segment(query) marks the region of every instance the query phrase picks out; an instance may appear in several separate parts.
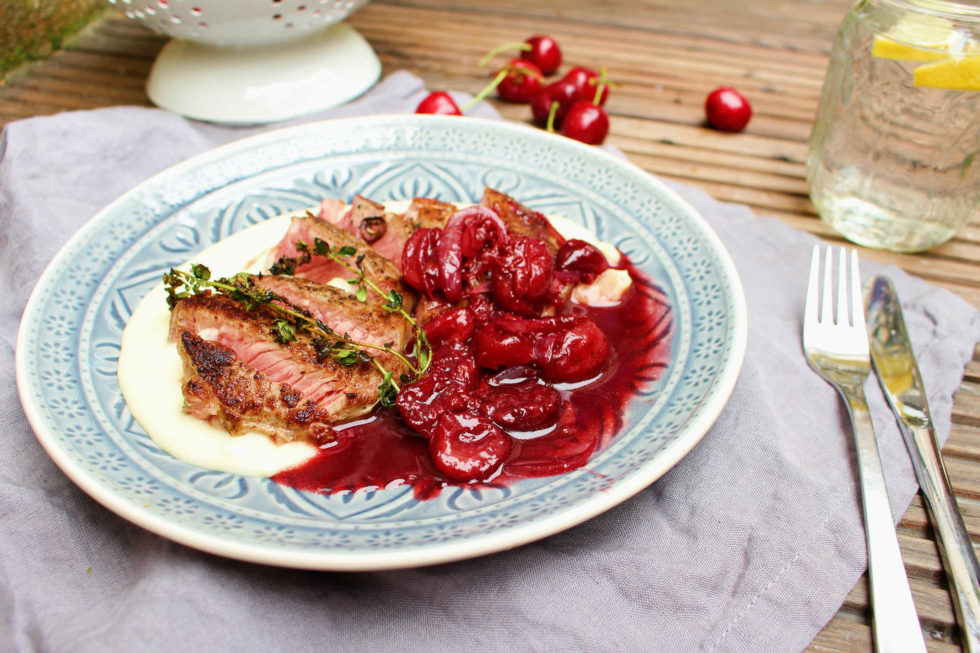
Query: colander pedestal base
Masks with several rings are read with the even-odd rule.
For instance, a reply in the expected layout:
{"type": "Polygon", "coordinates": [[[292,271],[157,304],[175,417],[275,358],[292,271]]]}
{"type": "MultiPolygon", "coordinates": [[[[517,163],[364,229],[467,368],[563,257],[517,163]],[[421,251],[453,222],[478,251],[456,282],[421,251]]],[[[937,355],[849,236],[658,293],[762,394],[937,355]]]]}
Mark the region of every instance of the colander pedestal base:
{"type": "Polygon", "coordinates": [[[251,124],[281,121],[339,105],[360,95],[374,85],[381,73],[381,63],[365,39],[349,26],[339,23],[301,39],[272,45],[249,47],[221,47],[175,39],[166,44],[156,59],[147,82],[147,93],[151,101],[158,106],[193,119],[230,124],[251,124]]]}

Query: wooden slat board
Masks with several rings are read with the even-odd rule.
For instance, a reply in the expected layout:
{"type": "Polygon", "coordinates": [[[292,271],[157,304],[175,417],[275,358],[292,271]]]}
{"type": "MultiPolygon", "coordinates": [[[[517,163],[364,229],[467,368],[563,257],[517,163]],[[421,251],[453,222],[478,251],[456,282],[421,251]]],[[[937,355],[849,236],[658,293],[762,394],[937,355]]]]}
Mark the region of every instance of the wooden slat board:
{"type": "MultiPolygon", "coordinates": [[[[608,0],[601,2],[576,0],[536,3],[525,0],[375,0],[347,21],[366,37],[382,59],[386,74],[403,68],[424,77],[429,87],[477,91],[487,82],[488,71],[477,66],[484,53],[503,41],[519,41],[534,33],[548,33],[560,40],[569,64],[605,66],[618,85],[607,104],[613,121],[609,142],[627,154],[634,163],[660,176],[700,186],[720,200],[745,203],[761,214],[776,216],[793,226],[842,243],[817,217],[807,195],[804,173],[806,147],[834,32],[852,0],[701,0],[697,2],[608,0]],[[752,100],[755,115],[745,134],[731,135],[707,129],[702,123],[702,100],[711,89],[722,84],[735,85],[752,100]]],[[[126,104],[149,105],[143,86],[154,59],[166,40],[119,16],[110,16],[87,28],[81,35],[43,62],[15,72],[0,84],[0,123],[67,110],[126,104]]],[[[950,597],[931,527],[920,497],[916,498],[900,524],[900,540],[930,652],[961,651],[950,597]]],[[[980,357],[976,351],[954,403],[952,433],[943,451],[971,538],[980,542],[980,357]]],[[[980,306],[980,219],[975,219],[957,238],[933,251],[915,256],[863,250],[861,256],[901,267],[980,306]]],[[[812,642],[809,651],[836,652],[872,651],[866,577],[851,593],[838,614],[812,642]]],[[[505,117],[527,121],[527,107],[496,103],[505,117]]]]}

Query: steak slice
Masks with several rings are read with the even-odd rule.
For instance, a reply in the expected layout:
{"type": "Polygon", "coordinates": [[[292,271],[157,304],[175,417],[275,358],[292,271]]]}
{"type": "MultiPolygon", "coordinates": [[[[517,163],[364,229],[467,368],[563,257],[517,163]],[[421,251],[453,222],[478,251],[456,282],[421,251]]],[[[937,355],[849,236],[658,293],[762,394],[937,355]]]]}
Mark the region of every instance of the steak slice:
{"type": "Polygon", "coordinates": [[[359,238],[372,246],[374,250],[399,266],[404,245],[414,230],[413,226],[408,223],[402,215],[385,211],[385,206],[358,195],[352,201],[350,208],[343,212],[338,212],[333,205],[322,202],[318,217],[359,238]]]}
{"type": "Polygon", "coordinates": [[[486,188],[479,205],[495,211],[504,223],[508,231],[514,235],[535,237],[544,241],[548,247],[553,257],[564,242],[563,237],[558,233],[544,215],[525,206],[510,196],[490,188],[486,188]]]}
{"type": "Polygon", "coordinates": [[[328,442],[333,436],[330,417],[316,402],[303,399],[302,394],[288,384],[272,382],[267,375],[241,362],[230,348],[201,338],[187,331],[182,331],[178,347],[185,369],[183,392],[185,409],[188,414],[223,428],[233,435],[255,432],[264,434],[277,444],[306,440],[318,445],[328,442]]]}
{"type": "MultiPolygon", "coordinates": [[[[323,240],[330,248],[353,247],[357,254],[346,260],[354,266],[359,258],[366,278],[373,282],[386,293],[394,289],[405,298],[411,291],[403,281],[398,265],[380,254],[372,247],[356,236],[333,224],[309,215],[292,219],[288,230],[276,249],[274,256],[276,260],[286,257],[295,258],[301,256],[295,245],[302,241],[312,248],[316,239],[323,240]]],[[[323,256],[314,256],[310,262],[296,267],[296,276],[324,283],[336,278],[349,279],[357,276],[339,263],[323,256]]],[[[384,303],[383,299],[375,293],[369,292],[367,298],[368,303],[384,303]]]]}
{"type": "MultiPolygon", "coordinates": [[[[378,305],[361,302],[347,292],[331,285],[297,277],[278,275],[261,275],[253,278],[255,285],[274,292],[283,297],[294,307],[305,310],[336,332],[356,341],[379,346],[387,345],[399,353],[403,352],[412,337],[412,326],[405,318],[378,305]]],[[[382,352],[372,352],[374,356],[384,359],[384,365],[397,375],[409,371],[398,358],[382,352]]],[[[410,293],[402,299],[409,313],[415,304],[415,293],[410,293]]]]}
{"type": "Polygon", "coordinates": [[[382,381],[382,374],[370,362],[360,361],[347,367],[328,355],[321,358],[312,337],[305,331],[297,331],[296,338],[287,344],[280,343],[274,334],[278,315],[269,308],[261,306],[248,310],[238,301],[222,295],[202,294],[180,299],[171,311],[170,340],[178,343],[185,331],[229,349],[244,364],[266,375],[272,382],[289,385],[291,389],[301,393],[303,399],[315,402],[329,423],[338,423],[358,417],[370,411],[378,399],[378,388],[382,381]]]}
{"type": "Polygon", "coordinates": [[[404,220],[415,229],[422,228],[437,228],[441,229],[445,227],[449,219],[458,209],[454,204],[430,198],[414,198],[404,215],[404,220]]]}

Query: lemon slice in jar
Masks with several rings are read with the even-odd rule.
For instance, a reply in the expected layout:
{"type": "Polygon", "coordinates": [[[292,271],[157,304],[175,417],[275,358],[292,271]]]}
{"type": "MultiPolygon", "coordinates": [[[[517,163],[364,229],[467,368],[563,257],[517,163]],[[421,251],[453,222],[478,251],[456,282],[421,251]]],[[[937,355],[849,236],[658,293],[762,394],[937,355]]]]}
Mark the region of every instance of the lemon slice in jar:
{"type": "Polygon", "coordinates": [[[902,18],[893,26],[882,34],[876,36],[872,48],[872,57],[910,61],[934,61],[961,54],[966,38],[962,31],[956,30],[949,20],[937,16],[923,15],[913,16],[909,15],[902,18]]]}
{"type": "Polygon", "coordinates": [[[980,56],[975,55],[958,58],[950,58],[918,66],[913,72],[913,82],[915,86],[951,90],[976,91],[980,90],[980,56]]]}
{"type": "Polygon", "coordinates": [[[926,15],[917,17],[906,16],[884,33],[876,36],[872,48],[872,57],[923,63],[913,70],[913,82],[915,86],[953,90],[980,90],[980,48],[977,43],[969,39],[964,31],[955,29],[952,23],[944,18],[926,15]]]}

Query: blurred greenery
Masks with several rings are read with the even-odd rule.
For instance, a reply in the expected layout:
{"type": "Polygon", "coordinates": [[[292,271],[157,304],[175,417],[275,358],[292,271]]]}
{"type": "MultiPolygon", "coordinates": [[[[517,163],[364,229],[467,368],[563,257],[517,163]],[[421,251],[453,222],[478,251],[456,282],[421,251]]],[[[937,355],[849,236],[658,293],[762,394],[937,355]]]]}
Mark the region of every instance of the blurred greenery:
{"type": "Polygon", "coordinates": [[[110,7],[106,0],[0,0],[0,77],[25,61],[43,58],[61,46],[65,39],[79,30],[110,7]]]}

